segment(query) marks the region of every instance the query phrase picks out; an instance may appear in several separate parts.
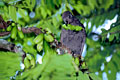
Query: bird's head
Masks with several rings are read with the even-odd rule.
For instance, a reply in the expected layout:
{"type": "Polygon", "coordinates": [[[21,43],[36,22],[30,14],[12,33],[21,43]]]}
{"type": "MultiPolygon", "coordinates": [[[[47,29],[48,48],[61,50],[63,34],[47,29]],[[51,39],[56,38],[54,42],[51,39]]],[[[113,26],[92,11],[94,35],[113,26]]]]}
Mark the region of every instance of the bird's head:
{"type": "Polygon", "coordinates": [[[73,18],[73,16],[71,12],[67,11],[66,11],[62,14],[62,18],[65,24],[70,24],[72,22],[73,18]]]}

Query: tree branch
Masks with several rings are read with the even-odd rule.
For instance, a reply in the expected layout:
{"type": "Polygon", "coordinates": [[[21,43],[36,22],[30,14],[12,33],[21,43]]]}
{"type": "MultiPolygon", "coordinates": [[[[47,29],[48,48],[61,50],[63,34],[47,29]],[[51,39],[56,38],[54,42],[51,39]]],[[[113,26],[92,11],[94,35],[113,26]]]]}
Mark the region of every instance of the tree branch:
{"type": "Polygon", "coordinates": [[[41,33],[43,33],[40,28],[34,27],[30,27],[26,28],[22,28],[22,32],[25,33],[32,33],[32,32],[36,34],[37,35],[41,33]]]}
{"type": "Polygon", "coordinates": [[[14,44],[5,40],[1,39],[0,40],[0,51],[1,49],[6,50],[11,52],[20,53],[23,58],[23,60],[26,55],[24,51],[21,49],[23,48],[21,48],[18,46],[17,46],[14,44]]]}
{"type": "MultiPolygon", "coordinates": [[[[41,33],[43,33],[40,28],[34,27],[30,27],[26,28],[23,28],[21,29],[23,33],[35,33],[37,35],[41,33]]],[[[5,36],[10,34],[12,32],[0,32],[0,36],[5,36]]]]}
{"type": "Polygon", "coordinates": [[[10,32],[0,32],[0,36],[5,36],[10,34],[10,32]]]}

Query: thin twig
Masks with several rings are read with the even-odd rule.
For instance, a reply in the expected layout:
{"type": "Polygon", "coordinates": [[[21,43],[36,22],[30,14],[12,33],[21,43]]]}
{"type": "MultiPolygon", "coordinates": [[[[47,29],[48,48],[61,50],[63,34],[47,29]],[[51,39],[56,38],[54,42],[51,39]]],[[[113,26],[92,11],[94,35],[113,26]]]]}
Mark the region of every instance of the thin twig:
{"type": "MultiPolygon", "coordinates": [[[[37,35],[41,33],[43,33],[40,28],[33,27],[30,27],[26,28],[22,28],[22,32],[25,33],[35,33],[37,35]]],[[[10,34],[12,32],[0,32],[0,36],[5,36],[10,34]]]]}
{"type": "Polygon", "coordinates": [[[40,28],[34,27],[30,27],[26,28],[22,28],[22,32],[25,33],[32,33],[32,32],[36,34],[37,35],[41,33],[43,33],[40,28]]]}
{"type": "Polygon", "coordinates": [[[5,36],[10,34],[12,32],[0,32],[0,36],[5,36]]]}

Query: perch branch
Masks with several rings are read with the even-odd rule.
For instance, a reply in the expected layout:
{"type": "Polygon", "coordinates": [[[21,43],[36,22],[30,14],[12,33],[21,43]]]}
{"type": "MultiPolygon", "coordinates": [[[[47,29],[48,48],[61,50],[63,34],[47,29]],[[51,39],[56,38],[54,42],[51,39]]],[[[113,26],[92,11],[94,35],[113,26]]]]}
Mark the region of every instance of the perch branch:
{"type": "Polygon", "coordinates": [[[20,53],[22,56],[23,58],[23,60],[26,55],[24,51],[18,46],[17,46],[14,44],[5,40],[1,39],[0,40],[0,50],[6,50],[11,52],[20,53]]]}
{"type": "MultiPolygon", "coordinates": [[[[35,33],[37,35],[41,33],[43,33],[40,28],[33,27],[30,27],[26,28],[22,28],[22,32],[25,33],[35,33]]],[[[0,32],[0,36],[5,36],[10,34],[12,32],[0,32]]]]}
{"type": "Polygon", "coordinates": [[[10,32],[0,32],[0,36],[5,36],[10,34],[10,32]]]}
{"type": "Polygon", "coordinates": [[[40,28],[33,27],[29,27],[27,28],[22,28],[22,32],[25,33],[32,33],[32,32],[36,34],[37,35],[43,32],[41,30],[40,28]]]}

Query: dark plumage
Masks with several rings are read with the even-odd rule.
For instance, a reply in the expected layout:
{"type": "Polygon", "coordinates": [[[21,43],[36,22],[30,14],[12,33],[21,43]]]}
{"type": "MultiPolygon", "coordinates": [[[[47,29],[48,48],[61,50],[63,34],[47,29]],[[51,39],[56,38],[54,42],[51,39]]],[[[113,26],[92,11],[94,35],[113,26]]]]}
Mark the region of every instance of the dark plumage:
{"type": "Polygon", "coordinates": [[[66,25],[69,24],[74,25],[78,25],[83,28],[81,31],[75,31],[62,29],[61,36],[61,40],[62,46],[64,46],[68,51],[69,53],[70,51],[70,55],[71,54],[75,57],[81,56],[83,49],[85,43],[86,35],[85,29],[82,23],[79,23],[81,22],[68,11],[65,11],[62,16],[62,18],[64,22],[66,25]]]}

